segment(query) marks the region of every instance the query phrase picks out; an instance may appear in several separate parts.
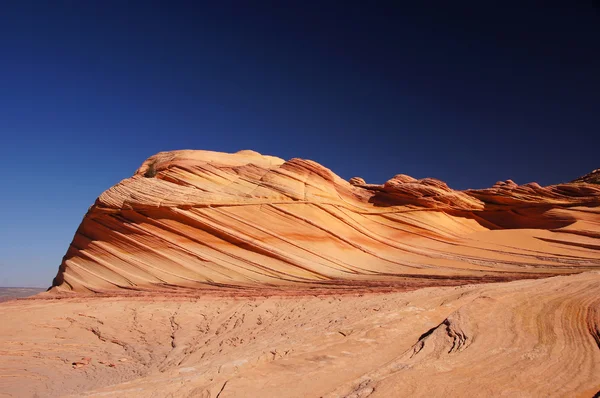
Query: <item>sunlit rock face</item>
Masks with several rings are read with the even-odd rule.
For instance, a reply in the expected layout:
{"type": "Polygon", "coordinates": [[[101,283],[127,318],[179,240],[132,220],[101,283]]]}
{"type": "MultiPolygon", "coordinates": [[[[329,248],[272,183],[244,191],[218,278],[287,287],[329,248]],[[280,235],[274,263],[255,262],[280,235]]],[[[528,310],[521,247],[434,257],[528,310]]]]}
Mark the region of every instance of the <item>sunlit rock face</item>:
{"type": "Polygon", "coordinates": [[[437,280],[491,281],[535,277],[600,269],[600,186],[581,181],[544,187],[534,183],[518,185],[512,181],[499,182],[489,189],[456,191],[443,182],[432,178],[418,179],[399,174],[382,185],[369,184],[359,177],[346,181],[315,161],[299,159],[285,160],[251,151],[243,151],[233,154],[194,150],[161,152],[147,159],[131,178],[125,179],[101,194],[82,221],[65,256],[53,284],[53,291],[111,291],[123,289],[164,289],[181,288],[287,286],[298,288],[409,283],[426,279],[437,280]]]}

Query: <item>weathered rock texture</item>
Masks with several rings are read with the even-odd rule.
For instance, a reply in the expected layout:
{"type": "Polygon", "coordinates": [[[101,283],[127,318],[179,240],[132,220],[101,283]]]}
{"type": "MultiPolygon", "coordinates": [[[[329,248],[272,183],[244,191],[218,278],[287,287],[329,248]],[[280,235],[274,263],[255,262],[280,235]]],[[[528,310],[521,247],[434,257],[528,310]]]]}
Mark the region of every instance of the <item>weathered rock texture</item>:
{"type": "Polygon", "coordinates": [[[575,183],[581,183],[600,184],[600,169],[597,169],[592,172],[581,177],[580,177],[573,181],[575,183]]]}
{"type": "Polygon", "coordinates": [[[154,155],[132,176],[103,193],[85,216],[61,265],[52,290],[34,298],[0,303],[0,382],[0,395],[5,396],[225,397],[354,397],[440,396],[591,397],[600,394],[600,186],[591,184],[593,176],[577,182],[545,187],[533,183],[520,186],[509,180],[482,190],[454,191],[441,181],[398,175],[381,185],[368,184],[358,176],[346,182],[316,162],[298,159],[284,160],[247,151],[231,154],[197,151],[179,151],[154,155]],[[505,283],[471,284],[529,278],[505,283]],[[66,294],[72,291],[97,294],[66,294]]]}
{"type": "Polygon", "coordinates": [[[600,269],[600,186],[581,182],[542,187],[535,183],[520,186],[509,180],[481,190],[455,191],[439,180],[428,178],[418,180],[405,175],[397,175],[382,185],[367,184],[361,177],[345,181],[323,166],[310,160],[294,159],[289,161],[248,151],[231,154],[202,151],[162,152],[146,160],[134,175],[104,192],[86,214],[65,256],[53,284],[53,291],[97,292],[130,289],[210,288],[215,286],[240,287],[268,287],[289,286],[293,288],[419,283],[432,279],[458,282],[497,281],[600,269]]]}
{"type": "Polygon", "coordinates": [[[267,297],[228,297],[209,295],[166,298],[159,294],[138,294],[128,297],[76,296],[6,302],[0,305],[0,395],[18,397],[220,397],[370,397],[594,397],[600,390],[600,272],[513,282],[419,289],[415,291],[380,294],[267,297]]]}

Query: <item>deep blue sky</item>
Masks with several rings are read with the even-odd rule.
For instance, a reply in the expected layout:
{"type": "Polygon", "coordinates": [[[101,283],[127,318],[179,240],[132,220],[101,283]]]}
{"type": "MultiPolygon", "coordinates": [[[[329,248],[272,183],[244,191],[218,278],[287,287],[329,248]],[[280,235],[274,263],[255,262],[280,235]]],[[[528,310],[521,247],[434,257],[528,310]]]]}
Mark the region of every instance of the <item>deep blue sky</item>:
{"type": "Polygon", "coordinates": [[[0,132],[3,138],[0,216],[0,286],[48,286],[86,210],[103,190],[132,174],[145,158],[161,150],[196,148],[232,152],[245,148],[286,158],[299,157],[317,160],[345,178],[359,176],[378,184],[398,173],[443,179],[453,188],[486,187],[501,179],[549,184],[573,179],[600,166],[598,160],[600,113],[600,9],[583,2],[557,2],[558,8],[547,2],[465,2],[428,2],[420,9],[401,6],[404,2],[321,2],[314,1],[232,2],[228,1],[192,2],[111,1],[29,2],[4,2],[0,14],[0,132]]]}

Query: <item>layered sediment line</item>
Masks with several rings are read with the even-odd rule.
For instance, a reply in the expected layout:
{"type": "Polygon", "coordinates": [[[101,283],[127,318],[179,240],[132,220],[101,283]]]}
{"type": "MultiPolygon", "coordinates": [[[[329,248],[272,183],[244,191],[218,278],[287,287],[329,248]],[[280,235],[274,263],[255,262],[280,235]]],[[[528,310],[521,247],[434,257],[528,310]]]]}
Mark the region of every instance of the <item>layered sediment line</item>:
{"type": "Polygon", "coordinates": [[[53,291],[97,292],[123,290],[230,287],[308,287],[334,285],[391,284],[426,278],[464,279],[470,281],[504,280],[570,273],[600,269],[600,187],[585,181],[542,187],[534,183],[518,185],[511,181],[499,182],[490,189],[455,191],[439,180],[428,178],[419,180],[399,174],[382,185],[369,184],[357,177],[347,181],[316,162],[300,159],[285,160],[248,151],[229,154],[205,151],[175,151],[160,153],[146,160],[133,176],[105,191],[88,211],[77,231],[53,282],[53,291]]]}

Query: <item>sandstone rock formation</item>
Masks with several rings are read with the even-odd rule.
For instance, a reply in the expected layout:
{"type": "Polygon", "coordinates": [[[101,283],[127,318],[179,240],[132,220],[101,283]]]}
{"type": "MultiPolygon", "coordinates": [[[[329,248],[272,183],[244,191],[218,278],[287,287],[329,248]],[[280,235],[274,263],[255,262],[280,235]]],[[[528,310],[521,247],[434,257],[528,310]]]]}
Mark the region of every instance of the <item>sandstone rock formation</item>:
{"type": "Polygon", "coordinates": [[[585,183],[596,184],[600,184],[600,169],[596,169],[590,173],[578,178],[577,179],[572,182],[574,183],[585,183]]]}
{"type": "Polygon", "coordinates": [[[102,297],[97,295],[12,301],[0,304],[0,395],[12,397],[220,397],[366,397],[370,398],[451,396],[456,397],[594,397],[600,390],[600,272],[588,272],[583,274],[501,283],[419,289],[415,291],[352,295],[307,295],[295,297],[243,297],[246,292],[240,290],[235,298],[211,295],[170,297],[138,294],[128,297],[102,297]]]}
{"type": "Polygon", "coordinates": [[[434,178],[416,179],[399,173],[384,184],[369,184],[357,176],[347,182],[316,162],[298,159],[287,161],[249,151],[229,154],[201,151],[162,152],[145,161],[135,174],[103,193],[84,217],[49,292],[0,305],[0,395],[12,397],[103,396],[128,397],[347,397],[446,396],[591,397],[600,395],[600,185],[594,185],[596,171],[571,183],[548,186],[501,181],[487,189],[456,191],[434,178]]]}
{"type": "Polygon", "coordinates": [[[121,290],[148,290],[181,288],[242,287],[278,287],[303,288],[402,284],[418,286],[424,280],[443,280],[449,283],[496,281],[574,273],[600,269],[600,186],[581,182],[542,187],[535,183],[517,185],[512,181],[498,182],[490,189],[455,191],[443,182],[432,178],[418,179],[399,174],[382,185],[367,184],[361,177],[346,181],[316,162],[300,159],[285,160],[248,151],[231,154],[203,151],[176,151],[160,153],[146,160],[131,178],[126,179],[104,192],[86,214],[64,258],[53,284],[53,292],[103,292],[121,290]]]}

